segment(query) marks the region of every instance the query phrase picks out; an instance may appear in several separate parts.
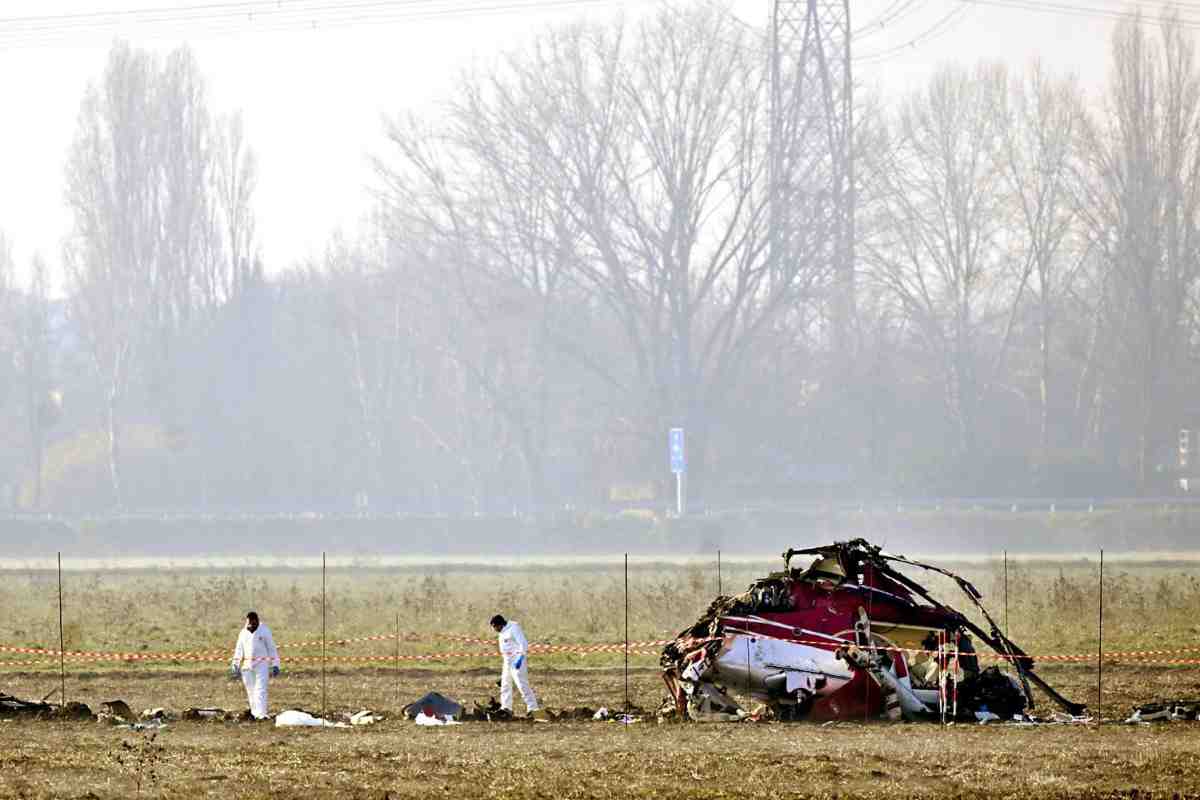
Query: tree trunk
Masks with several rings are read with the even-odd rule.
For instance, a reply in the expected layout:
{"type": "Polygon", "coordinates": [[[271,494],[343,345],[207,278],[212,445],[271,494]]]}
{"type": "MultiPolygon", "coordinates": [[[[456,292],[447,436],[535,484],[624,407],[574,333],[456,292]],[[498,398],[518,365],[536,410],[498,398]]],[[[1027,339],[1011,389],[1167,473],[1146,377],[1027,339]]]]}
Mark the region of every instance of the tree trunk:
{"type": "Polygon", "coordinates": [[[118,509],[123,507],[119,438],[120,437],[118,403],[119,403],[119,381],[115,376],[110,380],[107,401],[107,428],[109,472],[111,486],[115,505],[118,509]]]}

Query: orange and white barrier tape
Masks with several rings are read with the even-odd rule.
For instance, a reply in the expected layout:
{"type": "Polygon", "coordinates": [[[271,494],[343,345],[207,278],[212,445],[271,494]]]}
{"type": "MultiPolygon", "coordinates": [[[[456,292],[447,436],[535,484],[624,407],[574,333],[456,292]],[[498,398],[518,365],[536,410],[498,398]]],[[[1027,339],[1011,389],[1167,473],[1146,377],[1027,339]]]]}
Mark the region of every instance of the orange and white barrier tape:
{"type": "MultiPolygon", "coordinates": [[[[228,660],[222,657],[189,655],[185,657],[180,654],[128,653],[70,653],[71,663],[79,663],[112,661],[124,663],[171,662],[224,663],[228,660]]],[[[421,654],[401,654],[352,656],[336,655],[324,657],[326,662],[341,663],[384,663],[438,661],[469,658],[490,659],[495,657],[496,653],[474,651],[421,654]]],[[[45,653],[25,661],[0,661],[0,666],[29,667],[53,666],[58,654],[45,653]]],[[[322,657],[318,655],[289,657],[285,663],[321,663],[322,657]]],[[[658,650],[630,649],[630,654],[645,655],[658,655],[658,650]]],[[[264,656],[253,660],[269,661],[274,660],[264,656]]]]}
{"type": "MultiPolygon", "coordinates": [[[[0,666],[36,666],[40,660],[64,658],[76,662],[206,662],[217,663],[230,661],[229,650],[195,650],[172,652],[145,652],[60,651],[48,648],[0,646],[0,653],[33,656],[30,661],[0,661],[0,666]]],[[[530,654],[565,655],[622,654],[627,651],[633,655],[660,655],[660,649],[676,639],[611,643],[583,644],[531,644],[529,649],[530,654]]],[[[456,658],[492,658],[498,655],[495,649],[477,651],[351,656],[325,656],[326,660],[353,663],[412,661],[435,661],[456,658]]],[[[1112,651],[1104,654],[1105,660],[1172,665],[1200,665],[1200,659],[1180,658],[1174,656],[1200,653],[1200,647],[1160,650],[1112,651]]],[[[1025,656],[1012,656],[1002,653],[974,652],[974,656],[982,660],[1005,662],[1026,657],[1039,661],[1070,663],[1096,662],[1098,654],[1032,654],[1025,656]]],[[[375,636],[325,641],[325,647],[364,642],[396,641],[395,633],[375,636]]],[[[848,641],[821,639],[803,640],[787,639],[791,642],[834,650],[854,643],[848,641]]],[[[493,644],[492,640],[448,634],[431,634],[430,637],[466,643],[493,644]]],[[[908,648],[876,646],[871,649],[915,655],[936,655],[936,651],[908,648]]],[[[287,662],[321,661],[321,655],[287,656],[287,662]]],[[[321,646],[321,641],[289,643],[288,647],[321,646]]],[[[400,634],[401,641],[423,641],[417,634],[400,634]]],[[[689,644],[695,646],[720,639],[692,639],[689,644]]]]}

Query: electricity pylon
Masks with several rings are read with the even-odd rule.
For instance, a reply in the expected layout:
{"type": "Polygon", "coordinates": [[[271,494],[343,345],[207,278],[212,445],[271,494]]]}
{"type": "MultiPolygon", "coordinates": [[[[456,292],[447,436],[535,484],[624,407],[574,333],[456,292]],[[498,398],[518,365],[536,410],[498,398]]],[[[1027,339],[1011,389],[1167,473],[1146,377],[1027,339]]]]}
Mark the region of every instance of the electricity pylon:
{"type": "Polygon", "coordinates": [[[854,264],[854,214],[855,202],[850,12],[848,0],[772,0],[770,49],[771,105],[771,213],[773,258],[777,272],[791,276],[791,265],[800,260],[809,261],[812,269],[826,270],[822,283],[830,289],[828,312],[833,350],[849,354],[855,309],[854,264]]]}

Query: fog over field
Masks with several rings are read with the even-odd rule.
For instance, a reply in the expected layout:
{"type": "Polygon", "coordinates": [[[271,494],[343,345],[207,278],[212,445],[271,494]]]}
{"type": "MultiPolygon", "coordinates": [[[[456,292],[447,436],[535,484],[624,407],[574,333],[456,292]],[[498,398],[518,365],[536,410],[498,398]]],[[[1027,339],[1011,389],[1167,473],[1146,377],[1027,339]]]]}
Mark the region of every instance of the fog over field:
{"type": "MultiPolygon", "coordinates": [[[[346,2],[240,2],[254,19],[181,2],[85,10],[63,0],[0,19],[4,90],[20,106],[22,67],[62,52],[40,104],[58,110],[35,140],[9,125],[0,144],[10,167],[0,187],[0,502],[6,532],[21,520],[169,515],[413,515],[544,520],[569,514],[686,516],[805,503],[874,507],[970,498],[1035,498],[1040,505],[1192,497],[1199,369],[1200,67],[1187,8],[1103,10],[897,3],[827,4],[809,20],[826,31],[815,45],[790,20],[808,5],[696,2],[565,9],[534,2],[525,21],[499,12],[486,49],[475,33],[429,60],[428,80],[385,69],[357,80],[340,61],[323,75],[274,73],[271,55],[292,59],[297,34],[362,57],[418,25],[384,2],[353,16],[346,2]],[[303,106],[310,116],[289,138],[278,121],[303,106]],[[299,252],[280,243],[321,230],[318,243],[299,252]],[[241,33],[261,46],[254,64],[242,64],[241,33]],[[333,183],[328,167],[347,158],[359,166],[333,183]],[[351,173],[358,218],[341,217],[351,173]],[[310,124],[332,138],[312,144],[310,124]]],[[[486,9],[465,5],[428,11],[428,45],[486,9]]],[[[973,552],[950,540],[920,550],[973,552]]]]}

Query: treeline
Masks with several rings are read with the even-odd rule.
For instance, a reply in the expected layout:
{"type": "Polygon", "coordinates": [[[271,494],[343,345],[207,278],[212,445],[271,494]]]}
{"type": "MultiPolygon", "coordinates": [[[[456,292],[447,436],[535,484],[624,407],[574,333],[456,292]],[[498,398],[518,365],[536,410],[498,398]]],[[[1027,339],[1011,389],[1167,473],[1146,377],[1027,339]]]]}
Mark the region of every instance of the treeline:
{"type": "Polygon", "coordinates": [[[1121,495],[1170,492],[1180,476],[1178,434],[1196,420],[1200,190],[1200,80],[1193,46],[1177,16],[1121,22],[1114,36],[1106,91],[1088,99],[1074,80],[1034,66],[1016,75],[995,64],[948,65],[901,97],[856,96],[849,162],[830,157],[804,95],[772,100],[763,40],[722,10],[701,4],[610,26],[574,25],[549,31],[460,82],[437,116],[396,115],[387,125],[389,148],[377,155],[379,207],[358,231],[337,236],[312,264],[263,266],[254,229],[255,162],[238,117],[212,111],[199,67],[185,49],[163,59],[120,44],[82,102],[66,170],[66,198],[75,224],[61,251],[62,301],[49,298],[50,266],[38,257],[19,281],[1,240],[0,503],[23,509],[207,508],[489,511],[665,502],[673,486],[666,459],[666,430],[687,429],[690,497],[708,507],[815,495],[974,494],[1121,495]],[[836,174],[853,174],[854,255],[843,259],[828,187],[836,174]],[[772,114],[801,122],[788,132],[789,186],[780,191],[772,114]]]}

